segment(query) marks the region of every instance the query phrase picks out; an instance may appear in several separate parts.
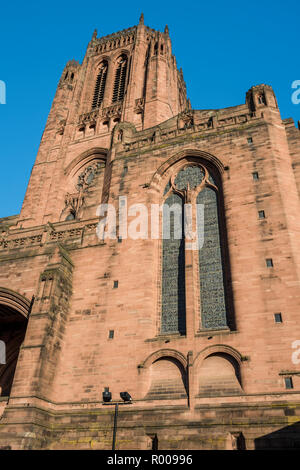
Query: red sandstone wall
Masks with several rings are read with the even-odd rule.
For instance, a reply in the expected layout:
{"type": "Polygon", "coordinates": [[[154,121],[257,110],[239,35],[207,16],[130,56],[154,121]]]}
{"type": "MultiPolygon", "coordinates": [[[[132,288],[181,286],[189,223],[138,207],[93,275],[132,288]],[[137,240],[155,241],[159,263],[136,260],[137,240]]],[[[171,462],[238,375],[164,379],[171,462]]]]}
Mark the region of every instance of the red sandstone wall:
{"type": "MultiPolygon", "coordinates": [[[[109,386],[114,398],[118,398],[120,391],[127,390],[136,400],[134,411],[148,405],[152,409],[175,405],[183,407],[183,419],[210,417],[216,418],[220,404],[250,406],[243,416],[248,419],[259,414],[257,403],[299,400],[300,375],[293,375],[294,390],[286,391],[283,377],[299,370],[292,360],[292,342],[300,339],[298,324],[300,263],[299,230],[298,131],[286,122],[282,122],[272,88],[264,86],[254,87],[247,95],[247,104],[219,111],[182,111],[186,104],[178,101],[184,85],[171,54],[169,41],[163,34],[154,37],[169,47],[167,57],[152,56],[145,85],[146,29],[141,25],[137,35],[135,52],[129,39],[126,48],[132,59],[132,70],[122,112],[128,122],[111,123],[109,128],[103,127],[103,120],[96,116],[96,127],[81,132],[82,116],[89,113],[98,56],[93,56],[91,42],[82,65],[69,63],[65,69],[74,73],[73,83],[61,80],[50,114],[19,219],[9,228],[6,220],[2,222],[0,287],[11,289],[29,299],[35,298],[13,385],[11,403],[22,408],[25,403],[35,403],[41,398],[47,408],[74,409],[80,403],[90,403],[100,409],[103,388],[109,386]],[[168,179],[189,161],[207,162],[221,171],[236,328],[228,331],[199,331],[199,284],[196,253],[187,254],[187,333],[186,337],[159,335],[161,272],[161,244],[155,240],[110,240],[100,243],[96,236],[96,206],[102,201],[111,202],[117,209],[119,196],[127,195],[128,203],[161,204],[163,191],[168,179]],[[75,190],[76,177],[96,157],[106,162],[105,175],[88,195],[90,210],[83,205],[80,220],[69,222],[62,218],[66,194],[75,190]],[[240,368],[240,386],[226,362],[226,382],[233,393],[220,392],[217,396],[219,361],[204,362],[211,353],[233,355],[240,368]],[[144,85],[146,90],[143,122],[134,109],[144,85]],[[187,372],[188,391],[180,382],[181,369],[187,372]],[[41,293],[41,282],[49,282],[48,296],[41,293]],[[283,323],[274,323],[274,313],[282,312],[283,323]],[[273,268],[266,267],[266,259],[273,259],[273,268]],[[260,210],[265,211],[266,219],[257,218],[260,210]],[[265,103],[259,103],[260,93],[265,93],[265,103]],[[253,172],[258,172],[259,180],[253,181],[253,172]],[[114,339],[109,339],[109,330],[114,330],[114,339]],[[209,385],[205,381],[205,369],[209,376],[209,385]],[[156,393],[161,393],[161,400],[155,400],[156,393]],[[207,411],[207,404],[216,408],[207,411]]],[[[120,53],[116,46],[110,45],[104,55],[111,61],[120,53]]],[[[111,69],[105,104],[109,106],[113,77],[111,69]]],[[[269,409],[268,417],[277,415],[277,410],[269,409]]]]}

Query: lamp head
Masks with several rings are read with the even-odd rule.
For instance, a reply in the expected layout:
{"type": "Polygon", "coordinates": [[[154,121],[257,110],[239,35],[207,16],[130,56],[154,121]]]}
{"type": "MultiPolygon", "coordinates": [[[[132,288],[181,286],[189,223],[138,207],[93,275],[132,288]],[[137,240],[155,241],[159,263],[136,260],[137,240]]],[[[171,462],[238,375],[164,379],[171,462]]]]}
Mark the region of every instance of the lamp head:
{"type": "Polygon", "coordinates": [[[112,399],[112,395],[108,388],[105,388],[102,394],[103,400],[103,402],[110,402],[112,399]]]}
{"type": "Polygon", "coordinates": [[[128,392],[122,392],[121,391],[120,396],[124,402],[128,402],[132,401],[132,398],[128,392]]]}

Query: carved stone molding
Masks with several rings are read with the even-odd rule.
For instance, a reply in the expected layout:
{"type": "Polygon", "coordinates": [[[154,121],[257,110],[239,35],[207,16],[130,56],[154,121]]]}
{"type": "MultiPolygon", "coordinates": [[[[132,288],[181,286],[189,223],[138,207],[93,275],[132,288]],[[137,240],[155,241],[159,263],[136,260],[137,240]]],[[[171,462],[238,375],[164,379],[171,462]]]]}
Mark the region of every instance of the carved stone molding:
{"type": "Polygon", "coordinates": [[[103,169],[105,165],[104,162],[97,161],[97,162],[92,163],[84,169],[84,170],[78,177],[76,187],[77,191],[85,191],[92,183],[96,175],[103,169]]]}
{"type": "Polygon", "coordinates": [[[180,129],[184,129],[192,127],[194,123],[193,113],[188,111],[187,111],[180,113],[178,117],[178,128],[180,129]]]}
{"type": "Polygon", "coordinates": [[[122,103],[119,102],[111,106],[104,108],[103,108],[101,116],[103,119],[107,119],[108,120],[111,118],[115,119],[119,119],[121,118],[122,110],[122,103]]]}
{"type": "Polygon", "coordinates": [[[188,134],[193,133],[203,133],[215,131],[219,128],[234,128],[234,126],[238,126],[260,118],[254,113],[245,113],[226,116],[223,118],[216,116],[205,117],[200,119],[191,112],[187,111],[178,115],[176,124],[173,128],[164,130],[158,128],[155,134],[155,139],[153,139],[153,129],[152,134],[147,137],[143,136],[141,139],[130,142],[126,142],[124,149],[126,152],[138,149],[138,148],[150,145],[164,141],[188,134]]]}
{"type": "Polygon", "coordinates": [[[142,114],[144,110],[145,101],[144,98],[139,98],[135,100],[135,106],[134,110],[136,114],[142,114]]]}
{"type": "Polygon", "coordinates": [[[67,209],[74,211],[76,214],[81,207],[83,205],[84,199],[83,195],[80,193],[72,193],[74,194],[67,193],[65,197],[65,206],[64,211],[67,209]]]}
{"type": "Polygon", "coordinates": [[[99,114],[99,108],[90,112],[80,115],[79,120],[79,127],[87,125],[90,125],[95,124],[99,114]]]}
{"type": "Polygon", "coordinates": [[[64,133],[66,122],[66,120],[64,119],[62,120],[60,120],[57,127],[57,134],[61,135],[65,134],[64,133]]]}
{"type": "Polygon", "coordinates": [[[22,237],[14,239],[3,238],[5,237],[0,238],[0,250],[3,249],[7,249],[20,248],[38,244],[40,244],[42,239],[42,235],[31,235],[33,236],[26,237],[22,237]]]}
{"type": "Polygon", "coordinates": [[[85,225],[79,222],[75,223],[77,226],[63,230],[56,230],[56,227],[52,224],[47,224],[49,225],[39,227],[39,229],[35,231],[31,231],[29,235],[16,238],[16,234],[9,234],[5,237],[0,238],[0,251],[17,248],[21,249],[37,245],[41,246],[49,242],[72,239],[82,237],[84,233],[91,234],[92,232],[96,232],[98,222],[91,222],[85,225]]]}
{"type": "Polygon", "coordinates": [[[70,229],[68,230],[51,232],[49,237],[50,239],[50,241],[59,241],[70,238],[76,238],[81,236],[83,231],[83,228],[81,227],[79,228],[70,229]]]}

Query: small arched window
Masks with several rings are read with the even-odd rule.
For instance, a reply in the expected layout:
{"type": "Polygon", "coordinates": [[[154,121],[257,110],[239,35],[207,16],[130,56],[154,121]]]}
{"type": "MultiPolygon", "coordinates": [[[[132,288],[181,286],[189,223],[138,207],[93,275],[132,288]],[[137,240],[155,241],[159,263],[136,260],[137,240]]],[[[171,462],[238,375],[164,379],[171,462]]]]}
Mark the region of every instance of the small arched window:
{"type": "Polygon", "coordinates": [[[94,94],[92,105],[92,108],[96,108],[100,106],[103,100],[106,82],[108,65],[106,61],[104,61],[101,65],[97,76],[94,94]]]}
{"type": "Polygon", "coordinates": [[[259,94],[258,97],[258,103],[261,104],[266,104],[265,96],[262,92],[262,94],[259,94]]]}
{"type": "Polygon", "coordinates": [[[125,90],[126,78],[128,61],[127,57],[124,53],[117,61],[117,66],[115,75],[115,79],[113,91],[113,96],[112,101],[113,103],[122,100],[124,96],[125,90]]]}

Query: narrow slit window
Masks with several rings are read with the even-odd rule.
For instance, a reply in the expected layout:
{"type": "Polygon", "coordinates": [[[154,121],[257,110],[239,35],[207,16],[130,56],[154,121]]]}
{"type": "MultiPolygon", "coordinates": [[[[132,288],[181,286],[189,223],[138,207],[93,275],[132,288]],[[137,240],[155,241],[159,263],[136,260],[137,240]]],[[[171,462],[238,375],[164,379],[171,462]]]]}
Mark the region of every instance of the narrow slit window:
{"type": "Polygon", "coordinates": [[[285,377],[285,388],[288,389],[293,389],[293,382],[292,377],[285,377]]]}
{"type": "Polygon", "coordinates": [[[282,323],[282,314],[280,313],[275,313],[274,315],[275,323],[282,323]]]}

